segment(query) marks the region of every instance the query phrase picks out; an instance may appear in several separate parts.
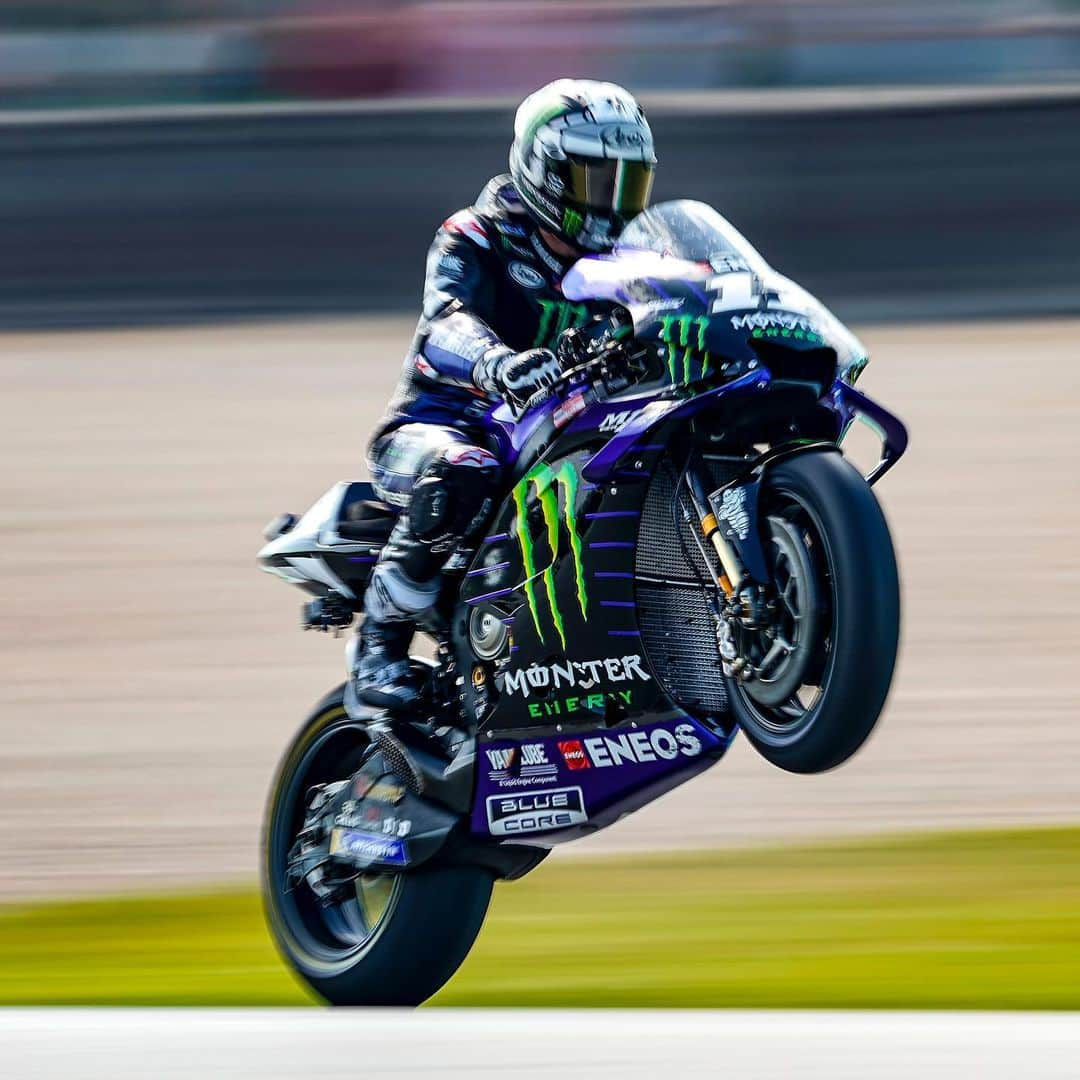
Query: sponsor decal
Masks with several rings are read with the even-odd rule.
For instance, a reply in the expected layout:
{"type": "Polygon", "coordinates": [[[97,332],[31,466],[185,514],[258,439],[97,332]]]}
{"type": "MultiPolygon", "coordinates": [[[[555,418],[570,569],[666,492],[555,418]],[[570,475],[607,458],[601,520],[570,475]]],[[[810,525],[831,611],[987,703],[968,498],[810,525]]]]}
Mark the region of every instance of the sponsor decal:
{"type": "Polygon", "coordinates": [[[617,734],[606,734],[560,741],[557,745],[568,769],[575,771],[591,768],[606,768],[674,760],[680,757],[694,758],[702,753],[702,744],[691,724],[678,724],[673,729],[663,726],[617,734]]]}
{"type": "Polygon", "coordinates": [[[438,373],[429,361],[421,354],[417,354],[415,358],[415,364],[418,371],[429,379],[438,379],[438,373]]]}
{"type": "Polygon", "coordinates": [[[567,768],[572,771],[577,771],[590,768],[590,762],[585,753],[581,740],[577,739],[558,741],[557,746],[564,759],[567,768]]]}
{"type": "Polygon", "coordinates": [[[621,125],[603,127],[600,134],[602,142],[607,146],[618,148],[643,148],[646,143],[644,136],[639,128],[621,125]]]}
{"type": "Polygon", "coordinates": [[[648,303],[649,312],[674,311],[683,307],[686,301],[685,297],[674,298],[657,301],[654,301],[645,297],[648,303]]]}
{"type": "Polygon", "coordinates": [[[523,238],[527,236],[529,230],[525,225],[506,221],[502,221],[498,223],[499,230],[505,235],[523,238]]]}
{"type": "Polygon", "coordinates": [[[751,267],[742,256],[731,253],[718,253],[711,256],[709,262],[713,270],[719,274],[749,272],[751,267]]]}
{"type": "Polygon", "coordinates": [[[461,257],[449,252],[443,252],[437,261],[436,268],[438,273],[452,281],[460,281],[464,273],[464,262],[461,257]]]}
{"type": "Polygon", "coordinates": [[[428,339],[428,344],[474,363],[482,358],[491,346],[487,340],[475,338],[456,329],[448,328],[446,321],[434,323],[428,339]]]}
{"type": "Polygon", "coordinates": [[[370,863],[375,862],[405,867],[409,862],[406,844],[400,838],[385,836],[357,829],[335,828],[331,831],[330,854],[344,856],[370,863]]]}
{"type": "Polygon", "coordinates": [[[533,199],[554,218],[558,218],[561,212],[560,208],[540,187],[533,187],[530,193],[533,199]]]}
{"type": "Polygon", "coordinates": [[[394,805],[400,803],[407,793],[404,785],[395,781],[383,780],[374,781],[369,777],[361,775],[353,782],[353,794],[358,799],[367,797],[379,802],[394,805]]]}
{"type": "Polygon", "coordinates": [[[534,289],[542,289],[545,283],[543,276],[531,266],[518,261],[509,263],[508,270],[509,276],[518,284],[525,288],[534,289]]]}
{"type": "Polygon", "coordinates": [[[566,641],[563,618],[555,588],[554,565],[559,552],[560,538],[560,521],[564,521],[574,565],[578,605],[583,619],[587,619],[587,598],[581,542],[578,532],[576,509],[579,481],[577,472],[570,460],[563,460],[555,471],[544,462],[536,464],[513,489],[512,498],[516,509],[515,528],[521,550],[526,577],[524,587],[532,619],[541,642],[546,641],[536,593],[536,579],[542,576],[552,621],[564,648],[566,641]],[[549,556],[546,567],[538,567],[536,545],[531,535],[528,512],[530,492],[534,495],[541,512],[549,556]]]}
{"type": "Polygon", "coordinates": [[[335,819],[335,824],[349,828],[357,828],[386,835],[405,837],[412,831],[412,820],[399,818],[387,814],[384,808],[374,805],[365,804],[359,805],[354,801],[349,800],[342,804],[341,812],[335,819]]]}
{"type": "Polygon", "coordinates": [[[816,344],[823,344],[823,338],[807,317],[796,313],[780,311],[765,311],[730,317],[732,329],[750,329],[752,338],[776,337],[809,342],[816,344]]]}
{"type": "Polygon", "coordinates": [[[571,714],[581,711],[587,711],[597,714],[604,713],[608,701],[628,707],[633,704],[633,692],[629,690],[574,696],[540,702],[531,702],[527,705],[530,716],[535,719],[571,714]]]}
{"type": "Polygon", "coordinates": [[[477,664],[472,667],[471,679],[473,687],[478,690],[482,688],[486,683],[487,676],[484,668],[481,664],[477,664]]]}
{"type": "Polygon", "coordinates": [[[562,230],[566,236],[573,238],[580,233],[584,225],[584,218],[582,214],[570,208],[566,208],[563,212],[562,219],[562,230]]]}
{"type": "Polygon", "coordinates": [[[548,759],[545,746],[541,743],[529,743],[518,746],[486,749],[485,754],[489,767],[488,776],[490,780],[509,786],[526,786],[553,783],[557,779],[558,766],[548,759]]]}
{"type": "Polygon", "coordinates": [[[501,772],[508,772],[513,766],[516,760],[518,753],[518,748],[508,748],[487,750],[486,755],[490,766],[494,769],[501,772]]]}
{"type": "Polygon", "coordinates": [[[556,428],[560,428],[585,409],[585,401],[583,392],[578,392],[559,405],[553,412],[553,421],[556,428]]]}
{"type": "Polygon", "coordinates": [[[600,660],[584,661],[568,660],[548,665],[533,664],[527,668],[506,672],[503,677],[503,689],[506,694],[519,693],[527,699],[534,691],[558,690],[564,687],[591,690],[599,685],[601,681],[615,682],[651,681],[651,675],[644,669],[642,658],[638,653],[619,658],[611,657],[600,660]]]}
{"type": "Polygon", "coordinates": [[[518,243],[516,243],[509,237],[504,235],[502,238],[502,244],[506,249],[524,257],[529,258],[532,254],[529,249],[518,243]]]}
{"type": "Polygon", "coordinates": [[[541,300],[537,301],[541,309],[541,317],[532,347],[549,347],[566,329],[582,327],[589,320],[589,309],[585,303],[574,303],[564,300],[541,300]]]}
{"type": "Polygon", "coordinates": [[[695,378],[703,378],[707,373],[712,359],[706,348],[706,334],[710,320],[708,316],[675,315],[665,315],[660,317],[661,328],[659,338],[667,347],[667,360],[670,379],[673,384],[690,382],[695,364],[700,368],[695,378]]]}
{"type": "Polygon", "coordinates": [[[544,245],[537,232],[534,232],[530,237],[530,242],[533,249],[539,258],[543,261],[550,271],[558,277],[561,277],[563,273],[563,265],[544,245]]]}
{"type": "Polygon", "coordinates": [[[641,414],[644,409],[632,409],[609,413],[601,422],[597,430],[602,433],[617,433],[629,422],[641,414]]]}
{"type": "Polygon", "coordinates": [[[487,798],[486,807],[489,832],[496,836],[510,836],[559,829],[584,823],[588,820],[581,787],[556,789],[543,792],[495,795],[487,798]]]}
{"type": "Polygon", "coordinates": [[[725,522],[740,540],[745,540],[749,532],[750,518],[747,509],[745,488],[740,487],[725,489],[717,515],[721,521],[725,522]]]}

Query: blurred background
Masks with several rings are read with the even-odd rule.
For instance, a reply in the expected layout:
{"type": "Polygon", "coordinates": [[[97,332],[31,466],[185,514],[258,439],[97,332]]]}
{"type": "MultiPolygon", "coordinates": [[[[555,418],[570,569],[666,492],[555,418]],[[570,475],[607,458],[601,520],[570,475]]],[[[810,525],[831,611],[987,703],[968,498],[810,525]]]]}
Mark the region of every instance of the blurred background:
{"type": "Polygon", "coordinates": [[[642,96],[661,155],[655,198],[694,197],[716,204],[774,265],[818,294],[871,348],[865,387],[909,423],[913,448],[878,490],[894,530],[905,586],[904,647],[893,693],[875,739],[844,769],[816,778],[779,774],[739,741],[719,768],[609,830],[560,854],[526,882],[501,887],[477,952],[447,993],[459,1003],[1079,1005],[1080,701],[1073,660],[1080,646],[1080,490],[1080,0],[758,0],[751,2],[294,2],[290,0],[0,0],[0,532],[7,554],[0,572],[0,1001],[280,1001],[297,997],[270,952],[253,899],[260,813],[275,760],[312,703],[343,676],[341,641],[298,633],[298,597],[255,570],[262,524],[281,510],[301,511],[336,479],[365,476],[364,444],[394,386],[418,306],[426,248],[436,227],[504,167],[518,98],[564,74],[617,80],[642,96]],[[685,956],[658,969],[648,962],[676,925],[685,956]],[[498,961],[503,943],[531,975],[516,981],[498,961]],[[569,949],[554,910],[578,929],[569,949]]]}
{"type": "Polygon", "coordinates": [[[787,86],[1047,83],[1075,77],[1080,59],[1080,7],[1075,0],[915,0],[901,5],[892,0],[584,0],[403,0],[393,3],[299,0],[87,0],[76,5],[52,0],[5,1],[0,7],[0,101],[11,107],[35,107],[347,98],[454,97],[524,93],[550,78],[552,52],[558,52],[560,70],[588,70],[591,76],[632,84],[638,91],[787,86]]]}

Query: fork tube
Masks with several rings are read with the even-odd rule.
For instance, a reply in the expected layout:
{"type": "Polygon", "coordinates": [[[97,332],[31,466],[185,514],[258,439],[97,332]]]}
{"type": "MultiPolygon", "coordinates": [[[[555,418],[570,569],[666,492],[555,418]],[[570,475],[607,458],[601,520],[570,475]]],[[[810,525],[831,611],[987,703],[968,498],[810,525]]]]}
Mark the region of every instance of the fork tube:
{"type": "Polygon", "coordinates": [[[722,569],[716,581],[727,597],[732,596],[742,584],[745,573],[737,554],[720,531],[716,518],[709,505],[708,498],[696,469],[692,467],[686,471],[686,484],[703,534],[713,547],[719,559],[722,569]]]}

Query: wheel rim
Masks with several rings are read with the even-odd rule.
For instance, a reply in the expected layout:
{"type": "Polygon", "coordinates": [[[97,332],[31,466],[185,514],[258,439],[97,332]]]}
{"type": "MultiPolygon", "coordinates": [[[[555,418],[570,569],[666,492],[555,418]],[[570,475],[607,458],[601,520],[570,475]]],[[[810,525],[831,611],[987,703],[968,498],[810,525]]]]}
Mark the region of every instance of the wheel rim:
{"type": "Polygon", "coordinates": [[[776,594],[776,616],[767,632],[739,629],[737,639],[740,653],[761,669],[764,677],[734,684],[755,735],[776,746],[800,739],[814,720],[818,705],[827,691],[832,667],[834,633],[832,591],[833,576],[831,557],[816,514],[808,504],[794,492],[773,492],[775,510],[767,517],[770,533],[767,547],[776,594]]]}
{"type": "Polygon", "coordinates": [[[352,891],[340,901],[325,906],[304,881],[293,885],[287,877],[287,856],[304,819],[308,791],[317,784],[343,779],[358,768],[369,742],[364,726],[346,718],[321,730],[303,748],[289,772],[281,778],[269,820],[267,862],[269,900],[276,915],[276,921],[293,957],[302,967],[325,977],[350,968],[381,937],[399,901],[403,882],[400,874],[364,873],[357,878],[352,891]]]}

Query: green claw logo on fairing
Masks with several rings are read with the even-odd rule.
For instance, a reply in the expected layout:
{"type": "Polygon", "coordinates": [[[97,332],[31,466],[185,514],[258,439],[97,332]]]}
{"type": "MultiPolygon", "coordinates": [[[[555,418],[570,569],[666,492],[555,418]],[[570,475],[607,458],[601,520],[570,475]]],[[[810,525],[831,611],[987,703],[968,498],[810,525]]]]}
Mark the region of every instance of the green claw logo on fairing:
{"type": "Polygon", "coordinates": [[[573,327],[582,327],[589,319],[589,309],[585,303],[575,303],[564,300],[550,300],[540,299],[536,301],[541,310],[541,316],[533,343],[533,347],[551,347],[564,330],[573,327]]]}
{"type": "Polygon", "coordinates": [[[541,642],[545,641],[538,605],[536,578],[542,575],[552,620],[564,650],[567,644],[562,613],[556,593],[554,567],[558,554],[561,516],[565,523],[574,564],[577,599],[583,619],[587,618],[587,598],[580,536],[578,532],[576,511],[579,477],[572,463],[566,459],[554,469],[543,463],[536,464],[515,487],[512,494],[516,511],[515,526],[521,550],[526,577],[524,587],[533,621],[541,642]],[[534,540],[529,532],[528,513],[528,500],[530,489],[534,490],[542,511],[550,560],[543,570],[538,570],[534,540]],[[560,513],[560,491],[562,495],[560,513]]]}
{"type": "Polygon", "coordinates": [[[702,378],[707,374],[711,360],[710,355],[706,348],[706,332],[710,321],[708,316],[666,315],[660,317],[661,326],[660,339],[667,347],[667,359],[671,383],[690,383],[695,362],[701,366],[696,378],[702,378]],[[682,378],[678,378],[680,366],[682,378]]]}

